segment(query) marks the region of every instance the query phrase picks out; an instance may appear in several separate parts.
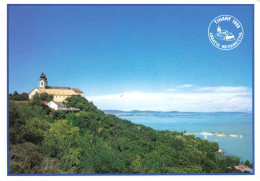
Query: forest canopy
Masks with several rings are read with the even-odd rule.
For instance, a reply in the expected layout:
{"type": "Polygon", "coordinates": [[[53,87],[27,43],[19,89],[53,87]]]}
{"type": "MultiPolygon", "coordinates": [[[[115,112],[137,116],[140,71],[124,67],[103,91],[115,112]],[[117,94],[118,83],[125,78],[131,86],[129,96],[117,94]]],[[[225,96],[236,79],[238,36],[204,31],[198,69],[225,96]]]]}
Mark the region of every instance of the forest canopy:
{"type": "Polygon", "coordinates": [[[218,152],[219,148],[218,143],[200,139],[193,136],[183,135],[183,132],[163,131],[156,130],[139,124],[135,124],[127,120],[121,119],[113,115],[106,114],[97,108],[94,104],[83,97],[79,96],[72,96],[66,100],[69,107],[79,108],[80,112],[66,111],[55,111],[51,110],[41,102],[41,94],[34,97],[32,101],[28,103],[21,103],[9,102],[9,174],[28,174],[83,173],[192,173],[239,173],[234,167],[240,163],[239,158],[224,155],[218,152]]]}

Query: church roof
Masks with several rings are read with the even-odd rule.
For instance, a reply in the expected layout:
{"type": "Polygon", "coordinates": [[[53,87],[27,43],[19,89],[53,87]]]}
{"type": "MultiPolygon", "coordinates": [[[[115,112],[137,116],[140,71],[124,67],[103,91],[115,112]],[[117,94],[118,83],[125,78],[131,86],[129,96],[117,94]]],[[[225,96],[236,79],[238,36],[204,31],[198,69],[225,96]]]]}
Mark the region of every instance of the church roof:
{"type": "Polygon", "coordinates": [[[57,89],[68,90],[72,89],[70,87],[66,87],[54,86],[45,86],[45,89],[57,89]]]}
{"type": "Polygon", "coordinates": [[[71,88],[73,89],[75,93],[83,93],[80,89],[76,88],[71,88]]]}
{"type": "Polygon", "coordinates": [[[46,93],[54,95],[76,95],[80,93],[83,93],[80,89],[76,88],[65,87],[51,86],[46,86],[46,88],[45,89],[41,88],[39,89],[41,93],[46,93]]]}

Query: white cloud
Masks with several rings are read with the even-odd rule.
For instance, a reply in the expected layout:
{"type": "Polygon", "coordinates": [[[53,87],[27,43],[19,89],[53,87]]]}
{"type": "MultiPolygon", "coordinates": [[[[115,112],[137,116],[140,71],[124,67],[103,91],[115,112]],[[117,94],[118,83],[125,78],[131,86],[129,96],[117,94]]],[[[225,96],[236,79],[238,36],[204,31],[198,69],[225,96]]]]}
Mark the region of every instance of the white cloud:
{"type": "Polygon", "coordinates": [[[100,109],[107,110],[111,109],[126,110],[144,110],[179,111],[209,112],[222,111],[248,111],[252,109],[252,93],[250,88],[244,87],[205,87],[203,88],[196,88],[197,91],[189,92],[166,92],[168,93],[160,92],[149,93],[145,92],[128,92],[117,94],[106,95],[94,96],[87,97],[87,99],[94,102],[100,109]]]}
{"type": "Polygon", "coordinates": [[[221,86],[223,87],[202,87],[195,89],[198,91],[206,91],[221,92],[238,92],[251,91],[251,89],[246,87],[241,86],[235,87],[225,86],[221,86]]]}
{"type": "Polygon", "coordinates": [[[177,86],[175,87],[179,88],[188,88],[193,87],[193,84],[186,84],[177,86]]]}
{"type": "Polygon", "coordinates": [[[170,88],[170,89],[165,90],[171,92],[177,91],[177,89],[170,88]]]}

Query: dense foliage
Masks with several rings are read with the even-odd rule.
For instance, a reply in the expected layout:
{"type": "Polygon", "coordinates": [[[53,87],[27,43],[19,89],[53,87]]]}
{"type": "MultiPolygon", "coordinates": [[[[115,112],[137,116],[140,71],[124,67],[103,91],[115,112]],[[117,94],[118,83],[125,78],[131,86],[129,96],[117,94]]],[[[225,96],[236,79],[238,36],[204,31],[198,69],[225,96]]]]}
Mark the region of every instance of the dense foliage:
{"type": "Polygon", "coordinates": [[[60,111],[56,111],[50,112],[49,108],[45,106],[39,101],[37,96],[32,102],[24,104],[18,104],[13,102],[9,102],[9,171],[11,174],[34,173],[220,173],[239,172],[232,167],[239,164],[239,159],[234,157],[225,156],[217,152],[219,148],[218,143],[214,143],[192,136],[186,136],[181,133],[169,131],[158,131],[142,125],[134,124],[128,120],[124,120],[112,115],[108,115],[97,109],[94,105],[84,98],[79,96],[74,96],[67,99],[68,105],[76,108],[80,108],[80,112],[60,111]]]}
{"type": "Polygon", "coordinates": [[[54,96],[47,93],[35,93],[37,94],[33,95],[33,100],[35,101],[39,101],[37,102],[42,101],[48,101],[48,102],[52,100],[53,100],[54,96]]]}
{"type": "Polygon", "coordinates": [[[14,91],[13,94],[9,94],[9,100],[18,101],[28,101],[29,99],[29,95],[26,93],[19,94],[17,91],[14,91]]]}

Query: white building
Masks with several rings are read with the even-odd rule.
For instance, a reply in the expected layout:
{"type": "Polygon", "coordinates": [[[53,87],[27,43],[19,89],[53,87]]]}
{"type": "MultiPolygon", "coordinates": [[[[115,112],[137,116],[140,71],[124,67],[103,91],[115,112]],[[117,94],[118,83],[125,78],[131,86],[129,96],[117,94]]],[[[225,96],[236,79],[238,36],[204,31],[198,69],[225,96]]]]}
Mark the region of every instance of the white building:
{"type": "Polygon", "coordinates": [[[52,109],[56,110],[60,110],[65,109],[65,106],[61,103],[56,102],[52,101],[51,101],[46,104],[52,109]]]}
{"type": "Polygon", "coordinates": [[[63,103],[51,101],[46,104],[52,109],[55,110],[73,111],[80,111],[80,109],[74,108],[73,107],[67,108],[63,103]]]}

